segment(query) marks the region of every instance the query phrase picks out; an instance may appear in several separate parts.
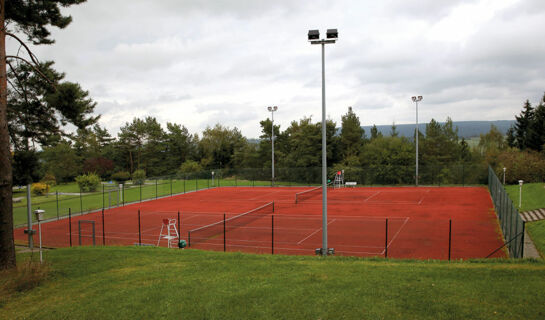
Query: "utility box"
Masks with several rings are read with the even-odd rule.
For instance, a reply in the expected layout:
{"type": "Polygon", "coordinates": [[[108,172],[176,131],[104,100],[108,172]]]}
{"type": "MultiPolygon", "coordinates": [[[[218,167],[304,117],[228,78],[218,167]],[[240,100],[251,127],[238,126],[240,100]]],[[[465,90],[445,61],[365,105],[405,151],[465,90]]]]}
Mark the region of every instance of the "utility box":
{"type": "Polygon", "coordinates": [[[181,239],[178,243],[178,247],[181,249],[185,248],[187,245],[186,241],[182,239],[182,241],[181,239]]]}

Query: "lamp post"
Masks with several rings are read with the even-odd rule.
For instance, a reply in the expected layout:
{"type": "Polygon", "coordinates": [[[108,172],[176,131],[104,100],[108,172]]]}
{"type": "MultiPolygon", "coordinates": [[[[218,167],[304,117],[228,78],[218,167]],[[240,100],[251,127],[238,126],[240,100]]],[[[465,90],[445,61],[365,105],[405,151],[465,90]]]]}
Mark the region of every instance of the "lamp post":
{"type": "Polygon", "coordinates": [[[327,174],[326,151],[326,115],[325,92],[325,60],[324,56],[325,50],[325,44],[330,44],[335,43],[338,37],[337,29],[328,29],[326,33],[326,39],[319,39],[320,37],[319,30],[308,30],[308,39],[312,45],[320,44],[322,48],[322,221],[323,226],[322,229],[322,243],[321,254],[325,256],[329,253],[329,249],[327,245],[327,174]]]}
{"type": "Polygon", "coordinates": [[[413,96],[411,101],[415,102],[416,106],[416,127],[415,131],[416,143],[416,169],[415,178],[416,186],[418,186],[419,171],[418,168],[419,163],[418,156],[418,140],[419,136],[418,123],[418,102],[422,100],[424,98],[421,96],[413,96]]]}
{"type": "Polygon", "coordinates": [[[266,109],[271,112],[271,121],[272,125],[271,132],[272,154],[272,168],[271,185],[274,186],[275,175],[274,164],[275,160],[274,162],[274,112],[278,110],[278,107],[276,106],[270,106],[266,109]]]}

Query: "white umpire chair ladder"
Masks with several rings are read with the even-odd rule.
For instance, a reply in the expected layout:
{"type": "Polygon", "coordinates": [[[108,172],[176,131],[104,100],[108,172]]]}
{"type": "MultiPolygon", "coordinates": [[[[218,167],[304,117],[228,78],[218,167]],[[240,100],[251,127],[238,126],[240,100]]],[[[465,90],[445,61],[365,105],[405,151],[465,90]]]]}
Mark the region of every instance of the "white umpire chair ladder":
{"type": "Polygon", "coordinates": [[[160,234],[157,242],[157,246],[159,246],[161,240],[163,239],[167,240],[168,246],[168,248],[172,248],[171,243],[176,240],[180,237],[176,228],[176,224],[177,220],[175,219],[163,219],[162,221],[162,225],[160,234]]]}

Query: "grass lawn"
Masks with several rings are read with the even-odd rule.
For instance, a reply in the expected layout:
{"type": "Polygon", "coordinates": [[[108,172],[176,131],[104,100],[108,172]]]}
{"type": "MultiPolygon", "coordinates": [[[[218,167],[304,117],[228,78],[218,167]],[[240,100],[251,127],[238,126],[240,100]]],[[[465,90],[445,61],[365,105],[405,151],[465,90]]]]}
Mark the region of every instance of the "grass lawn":
{"type": "MultiPolygon", "coordinates": [[[[545,315],[545,299],[543,295],[545,263],[533,261],[494,260],[471,262],[456,262],[373,260],[337,257],[275,256],[212,252],[158,248],[111,247],[54,249],[45,253],[50,276],[36,288],[21,292],[9,288],[9,276],[0,278],[0,319],[153,319],[411,319],[543,319],[545,315]]],[[[27,258],[29,254],[18,254],[19,262],[27,258]]]]}
{"type": "MultiPolygon", "coordinates": [[[[529,183],[527,184],[523,184],[522,191],[522,207],[518,210],[521,212],[536,209],[545,208],[545,183],[529,183]]],[[[542,257],[545,256],[545,221],[540,221],[526,223],[526,227],[529,234],[540,253],[542,257]]],[[[511,199],[517,208],[519,203],[519,185],[507,185],[505,188],[511,199]]]]}
{"type": "Polygon", "coordinates": [[[533,209],[545,208],[545,183],[529,183],[523,184],[522,191],[522,205],[520,209],[518,208],[519,202],[519,185],[506,185],[505,188],[517,209],[522,212],[522,211],[535,210],[533,209]]]}

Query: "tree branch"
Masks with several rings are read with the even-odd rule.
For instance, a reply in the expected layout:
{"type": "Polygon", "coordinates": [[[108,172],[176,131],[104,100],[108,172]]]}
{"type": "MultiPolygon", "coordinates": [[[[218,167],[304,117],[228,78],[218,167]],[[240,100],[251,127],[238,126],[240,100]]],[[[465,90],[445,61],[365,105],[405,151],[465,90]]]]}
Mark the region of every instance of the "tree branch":
{"type": "Polygon", "coordinates": [[[54,83],[46,76],[35,66],[32,63],[25,59],[17,56],[6,55],[6,59],[12,58],[15,59],[19,59],[25,62],[30,66],[45,80],[50,84],[52,85],[52,87],[56,89],[56,87],[54,83]]]}
{"type": "Polygon", "coordinates": [[[15,39],[23,46],[24,46],[28,53],[32,61],[37,65],[39,65],[39,62],[33,53],[25,43],[19,38],[13,34],[8,32],[5,32],[5,36],[6,35],[10,36],[15,39]]]}

